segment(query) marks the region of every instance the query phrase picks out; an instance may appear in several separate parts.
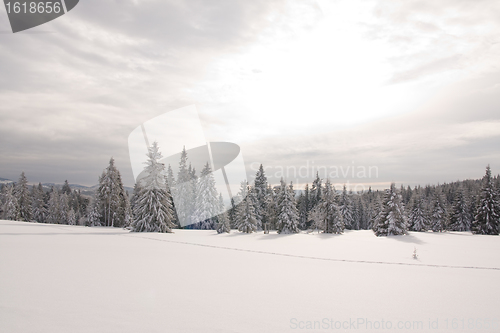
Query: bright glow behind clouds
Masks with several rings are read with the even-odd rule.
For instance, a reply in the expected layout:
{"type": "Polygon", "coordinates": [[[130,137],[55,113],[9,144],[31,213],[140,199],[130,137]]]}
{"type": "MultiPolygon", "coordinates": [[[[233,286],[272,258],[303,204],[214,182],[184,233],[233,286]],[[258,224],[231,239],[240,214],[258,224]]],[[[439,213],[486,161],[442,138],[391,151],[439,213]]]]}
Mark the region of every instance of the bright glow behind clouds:
{"type": "Polygon", "coordinates": [[[246,53],[226,58],[213,64],[210,74],[195,92],[195,96],[212,114],[217,113],[229,123],[233,117],[229,115],[236,108],[247,112],[239,112],[238,122],[250,125],[245,127],[234,125],[224,127],[232,129],[230,137],[243,141],[252,141],[257,136],[284,134],[292,127],[295,134],[305,134],[314,131],[327,131],[346,125],[351,125],[402,112],[411,111],[422,98],[430,93],[428,89],[416,89],[412,84],[388,85],[393,73],[393,68],[387,60],[397,52],[383,40],[369,40],[360,22],[369,21],[372,8],[354,0],[326,4],[322,2],[323,15],[319,16],[310,29],[304,29],[299,26],[304,22],[296,22],[293,36],[288,38],[267,37],[246,53]],[[254,126],[256,121],[267,124],[256,133],[254,126]],[[208,96],[199,93],[206,91],[203,87],[211,87],[213,94],[208,96]],[[226,109],[220,104],[233,106],[226,109]]]}
{"type": "Polygon", "coordinates": [[[262,36],[258,42],[236,54],[226,56],[213,63],[205,78],[193,92],[192,96],[211,118],[210,125],[214,130],[212,136],[224,135],[239,142],[248,142],[268,136],[289,135],[291,129],[295,135],[326,132],[398,114],[421,110],[452,84],[480,72],[495,62],[496,51],[485,44],[492,35],[492,28],[488,22],[476,23],[472,29],[461,21],[465,13],[451,10],[445,14],[429,4],[420,8],[416,2],[402,4],[389,1],[336,1],[318,0],[317,16],[303,8],[301,15],[292,15],[289,26],[262,36]]]}

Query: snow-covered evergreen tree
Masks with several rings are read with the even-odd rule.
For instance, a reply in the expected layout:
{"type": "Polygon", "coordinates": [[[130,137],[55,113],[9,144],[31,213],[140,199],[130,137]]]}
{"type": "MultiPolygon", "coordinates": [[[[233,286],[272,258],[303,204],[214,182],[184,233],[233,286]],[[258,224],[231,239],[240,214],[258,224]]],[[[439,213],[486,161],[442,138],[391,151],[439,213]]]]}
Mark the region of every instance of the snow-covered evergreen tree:
{"type": "Polygon", "coordinates": [[[432,231],[437,232],[441,232],[447,230],[447,211],[445,202],[445,198],[444,198],[440,187],[436,187],[430,205],[430,223],[432,231]]]}
{"type": "Polygon", "coordinates": [[[33,219],[38,222],[41,223],[46,223],[47,207],[45,203],[45,194],[41,183],[39,183],[37,187],[33,186],[32,194],[33,202],[32,207],[33,215],[33,219]]]}
{"type": "Polygon", "coordinates": [[[265,213],[266,221],[268,221],[268,226],[267,230],[276,230],[277,228],[278,212],[277,199],[277,195],[272,186],[268,185],[267,189],[267,193],[265,199],[266,205],[265,203],[266,209],[265,213]]]}
{"type": "Polygon", "coordinates": [[[408,220],[409,230],[418,232],[425,231],[428,229],[430,223],[426,213],[423,200],[421,196],[415,192],[411,200],[412,204],[411,209],[408,220]]]}
{"type": "Polygon", "coordinates": [[[376,236],[398,235],[407,234],[407,219],[404,212],[404,207],[403,200],[400,194],[397,190],[394,183],[392,183],[390,189],[387,190],[383,201],[382,211],[380,215],[377,219],[373,229],[376,236]]]}
{"type": "Polygon", "coordinates": [[[407,207],[410,202],[413,192],[410,186],[408,185],[405,189],[403,185],[401,185],[401,193],[403,200],[404,205],[407,207]]]}
{"type": "Polygon", "coordinates": [[[145,170],[146,176],[141,180],[141,189],[134,208],[134,220],[131,227],[133,232],[170,232],[175,225],[173,223],[172,199],[169,195],[165,181],[165,176],[164,172],[165,166],[158,161],[162,158],[156,141],[148,149],[149,152],[145,170]]]}
{"type": "Polygon", "coordinates": [[[190,163],[188,169],[189,178],[190,180],[189,185],[190,183],[190,188],[188,193],[190,198],[189,202],[190,206],[190,218],[191,224],[190,228],[195,228],[200,226],[196,222],[195,211],[197,206],[196,195],[196,193],[198,178],[196,174],[196,170],[190,163]]]}
{"type": "Polygon", "coordinates": [[[237,220],[236,218],[237,206],[235,203],[234,197],[232,197],[230,201],[230,207],[228,211],[228,216],[231,228],[232,229],[237,229],[237,220]]]}
{"type": "Polygon", "coordinates": [[[372,214],[369,223],[369,227],[374,231],[377,227],[382,218],[383,210],[383,201],[381,195],[380,195],[377,190],[377,194],[375,194],[375,198],[372,204],[372,214]]]}
{"type": "Polygon", "coordinates": [[[174,175],[173,170],[170,164],[169,163],[167,170],[167,175],[166,177],[167,185],[171,191],[172,193],[174,188],[175,188],[176,182],[174,175]]]}
{"type": "Polygon", "coordinates": [[[267,190],[268,184],[264,169],[262,163],[257,171],[255,179],[253,188],[254,196],[254,205],[256,212],[256,217],[260,220],[262,224],[265,223],[269,223],[266,219],[266,200],[267,190]]]}
{"type": "Polygon", "coordinates": [[[355,230],[359,230],[360,228],[361,213],[359,205],[359,200],[356,198],[359,198],[359,195],[354,195],[352,191],[353,190],[349,190],[349,195],[351,203],[352,218],[351,227],[350,229],[355,230]]]}
{"type": "Polygon", "coordinates": [[[127,202],[128,198],[125,191],[119,170],[116,168],[113,157],[111,158],[108,166],[99,179],[99,186],[97,190],[96,197],[98,198],[97,202],[100,204],[99,208],[99,212],[104,226],[124,227],[127,222],[127,202]]]}
{"type": "Polygon", "coordinates": [[[315,207],[311,213],[311,216],[313,220],[313,228],[316,229],[321,230],[325,233],[333,233],[338,234],[343,233],[345,228],[339,205],[337,203],[337,195],[334,188],[328,179],[325,183],[323,195],[321,200],[315,207]]]}
{"type": "Polygon", "coordinates": [[[141,188],[139,182],[136,182],[134,185],[132,196],[130,200],[130,206],[132,211],[134,210],[141,188]]]}
{"type": "Polygon", "coordinates": [[[472,219],[470,212],[469,204],[465,193],[463,189],[459,189],[455,197],[451,211],[450,218],[449,228],[453,231],[466,231],[470,230],[472,219]]]}
{"type": "Polygon", "coordinates": [[[74,208],[70,208],[70,209],[67,215],[67,224],[70,225],[75,225],[77,224],[77,220],[76,215],[73,209],[74,208]]]}
{"type": "Polygon", "coordinates": [[[250,187],[246,181],[241,183],[240,192],[237,194],[240,199],[237,205],[235,217],[238,230],[245,233],[251,233],[257,231],[257,220],[253,204],[253,200],[249,196],[250,187]]]}
{"type": "Polygon", "coordinates": [[[217,233],[230,233],[231,228],[229,219],[228,214],[228,212],[226,211],[222,195],[221,193],[219,196],[219,211],[222,212],[217,217],[217,233]]]}
{"type": "Polygon", "coordinates": [[[62,187],[61,192],[63,194],[71,195],[72,191],[67,180],[66,179],[62,187]]]}
{"type": "Polygon", "coordinates": [[[196,190],[196,203],[197,203],[194,214],[194,223],[200,223],[200,229],[211,230],[215,227],[216,217],[220,212],[220,208],[217,190],[215,184],[215,180],[209,163],[207,162],[204,167],[198,180],[196,190]]]}
{"type": "Polygon", "coordinates": [[[19,219],[22,221],[26,221],[28,222],[32,220],[32,199],[30,191],[28,186],[28,182],[24,172],[22,172],[20,176],[19,180],[15,185],[14,190],[14,194],[16,198],[18,207],[19,215],[19,219]]]}
{"type": "MultiPolygon", "coordinates": [[[[167,186],[167,190],[172,198],[174,197],[174,193],[176,193],[176,181],[172,168],[169,163],[169,165],[167,169],[166,182],[167,186]]],[[[179,220],[178,218],[174,200],[173,199],[172,204],[173,216],[174,218],[172,222],[177,226],[175,227],[179,226],[179,220]]]]}
{"type": "Polygon", "coordinates": [[[278,212],[277,225],[277,229],[280,234],[298,233],[300,231],[299,226],[299,216],[295,201],[295,195],[292,182],[288,187],[282,179],[281,184],[279,192],[278,212]]]}
{"type": "Polygon", "coordinates": [[[184,147],[181,155],[177,177],[172,195],[175,197],[175,207],[179,223],[183,226],[186,226],[192,223],[192,217],[195,206],[194,190],[195,190],[196,183],[190,167],[188,169],[188,155],[184,147]]]}
{"type": "Polygon", "coordinates": [[[500,194],[500,174],[495,177],[495,186],[496,192],[499,196],[500,194]]]}
{"type": "Polygon", "coordinates": [[[260,207],[260,203],[258,197],[258,193],[255,187],[251,186],[249,186],[249,190],[248,195],[249,198],[252,202],[252,204],[255,210],[255,215],[257,222],[257,229],[258,231],[263,229],[262,220],[262,215],[260,214],[264,214],[264,211],[261,209],[258,210],[256,207],[260,207]]]}
{"type": "Polygon", "coordinates": [[[320,177],[319,178],[319,173],[317,173],[316,177],[312,184],[312,186],[310,192],[309,205],[310,203],[309,211],[313,209],[317,203],[321,200],[322,196],[322,181],[320,177]]]}
{"type": "Polygon", "coordinates": [[[122,181],[120,172],[117,169],[117,176],[116,181],[118,189],[118,203],[117,208],[114,213],[114,217],[112,225],[116,227],[122,227],[129,226],[133,220],[132,213],[130,205],[130,199],[127,191],[126,191],[122,181]]]}
{"type": "Polygon", "coordinates": [[[61,214],[60,203],[60,197],[57,189],[53,187],[52,187],[48,204],[47,221],[49,223],[53,224],[57,224],[61,223],[62,218],[61,214]]]}
{"type": "Polygon", "coordinates": [[[3,189],[4,190],[3,207],[3,219],[8,220],[19,220],[20,216],[19,209],[16,197],[14,194],[14,190],[12,185],[5,185],[3,189]]]}
{"type": "Polygon", "coordinates": [[[0,219],[2,218],[3,214],[3,209],[4,203],[5,205],[4,199],[6,192],[6,184],[0,184],[0,219]]]}
{"type": "Polygon", "coordinates": [[[77,219],[77,223],[80,225],[85,225],[85,218],[87,210],[87,208],[90,202],[90,198],[83,195],[82,195],[80,190],[73,192],[73,196],[72,200],[77,219]]]}
{"type": "Polygon", "coordinates": [[[486,173],[483,179],[483,181],[481,193],[477,207],[477,211],[472,227],[472,231],[474,234],[497,235],[499,234],[500,215],[500,204],[498,194],[492,180],[490,166],[488,165],[486,169],[486,173]]]}
{"type": "Polygon", "coordinates": [[[101,226],[101,218],[99,210],[99,206],[100,206],[96,199],[88,206],[87,222],[87,226],[92,226],[90,227],[97,226],[101,226]]]}
{"type": "Polygon", "coordinates": [[[310,195],[309,184],[306,184],[301,200],[299,200],[299,221],[301,229],[306,230],[309,228],[310,224],[309,221],[311,220],[309,219],[310,195]]]}
{"type": "Polygon", "coordinates": [[[356,203],[357,209],[357,213],[359,221],[359,229],[361,229],[365,230],[368,228],[369,218],[369,212],[364,194],[362,193],[363,194],[359,195],[356,203]]]}
{"type": "Polygon", "coordinates": [[[307,213],[307,206],[308,202],[307,201],[304,192],[301,192],[298,199],[297,200],[297,209],[299,213],[299,227],[302,231],[307,229],[307,222],[308,218],[307,213]]]}
{"type": "Polygon", "coordinates": [[[344,184],[342,193],[340,199],[340,211],[346,228],[349,229],[353,229],[355,223],[353,215],[353,211],[352,202],[346,188],[346,184],[345,186],[344,184]]]}
{"type": "Polygon", "coordinates": [[[60,202],[59,205],[59,224],[68,224],[68,214],[70,209],[69,206],[69,201],[68,196],[65,192],[59,195],[60,202]]]}

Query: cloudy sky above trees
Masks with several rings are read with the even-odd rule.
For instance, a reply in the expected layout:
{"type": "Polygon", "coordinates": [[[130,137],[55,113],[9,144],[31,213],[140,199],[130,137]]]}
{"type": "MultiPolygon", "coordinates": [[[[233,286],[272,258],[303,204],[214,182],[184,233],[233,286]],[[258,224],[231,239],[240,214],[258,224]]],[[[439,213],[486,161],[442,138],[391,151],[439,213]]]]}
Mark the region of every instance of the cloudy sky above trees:
{"type": "Polygon", "coordinates": [[[70,182],[92,186],[113,155],[126,185],[134,183],[126,144],[129,133],[140,124],[163,113],[192,104],[197,105],[207,140],[232,142],[240,144],[249,176],[261,162],[267,167],[273,183],[284,172],[288,179],[300,184],[311,181],[315,168],[322,167],[339,175],[332,182],[387,187],[391,181],[412,185],[482,177],[486,164],[491,164],[494,174],[500,171],[500,4],[495,0],[391,1],[331,0],[305,1],[267,0],[243,1],[85,0],[63,17],[25,32],[11,34],[4,7],[0,7],[0,177],[16,179],[23,169],[31,182],[70,182]],[[378,172],[368,179],[344,172],[376,166],[378,172]]]}

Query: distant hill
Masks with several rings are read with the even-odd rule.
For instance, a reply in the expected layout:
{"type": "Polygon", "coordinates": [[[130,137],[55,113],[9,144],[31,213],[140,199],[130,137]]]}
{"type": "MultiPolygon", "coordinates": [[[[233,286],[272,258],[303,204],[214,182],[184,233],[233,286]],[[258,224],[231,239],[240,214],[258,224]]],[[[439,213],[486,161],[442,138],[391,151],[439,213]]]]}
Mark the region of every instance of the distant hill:
{"type": "MultiPolygon", "coordinates": [[[[73,190],[80,190],[82,194],[90,196],[94,196],[95,190],[97,189],[98,185],[90,186],[91,187],[78,184],[69,184],[70,188],[73,190]]],[[[48,191],[53,187],[60,189],[62,188],[63,184],[49,183],[42,183],[42,188],[43,186],[44,191],[48,191]]],[[[14,183],[14,181],[8,179],[2,178],[0,178],[0,185],[3,184],[7,184],[14,183]]],[[[132,195],[133,189],[134,188],[124,186],[125,190],[129,192],[129,195],[132,195]]],[[[39,183],[29,183],[30,187],[32,185],[36,185],[39,183]]]]}
{"type": "Polygon", "coordinates": [[[0,178],[0,184],[6,184],[13,183],[13,181],[8,179],[2,178],[0,178]]]}
{"type": "MultiPolygon", "coordinates": [[[[86,186],[78,184],[69,184],[70,188],[73,190],[79,190],[82,194],[90,196],[94,196],[95,192],[98,187],[98,185],[88,186],[86,186]]],[[[63,184],[46,183],[42,183],[42,185],[45,191],[48,191],[53,187],[60,189],[62,188],[63,184]]],[[[131,196],[133,192],[133,188],[125,186],[124,185],[124,189],[128,192],[131,196]]]]}

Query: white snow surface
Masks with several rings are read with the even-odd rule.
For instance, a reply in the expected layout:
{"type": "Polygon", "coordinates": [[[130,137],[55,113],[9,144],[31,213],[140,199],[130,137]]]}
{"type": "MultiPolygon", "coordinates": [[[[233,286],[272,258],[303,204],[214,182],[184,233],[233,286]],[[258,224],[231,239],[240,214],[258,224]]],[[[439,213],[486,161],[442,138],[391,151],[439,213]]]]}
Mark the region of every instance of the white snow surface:
{"type": "Polygon", "coordinates": [[[406,236],[375,237],[372,231],[347,231],[341,235],[309,234],[305,233],[284,235],[259,233],[245,234],[233,230],[230,234],[218,234],[214,231],[196,230],[177,230],[172,234],[146,233],[131,233],[124,229],[27,223],[11,221],[0,221],[0,332],[107,332],[326,332],[330,331],[377,332],[499,332],[500,316],[500,237],[476,235],[464,232],[422,233],[413,232],[406,236]],[[391,323],[392,329],[374,328],[383,322],[386,328],[391,323]],[[419,260],[411,258],[415,247],[419,260]],[[490,329],[477,329],[487,323],[490,329]],[[438,329],[429,329],[429,319],[434,326],[438,329]],[[316,329],[306,328],[316,324],[316,329]]]}

